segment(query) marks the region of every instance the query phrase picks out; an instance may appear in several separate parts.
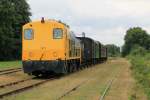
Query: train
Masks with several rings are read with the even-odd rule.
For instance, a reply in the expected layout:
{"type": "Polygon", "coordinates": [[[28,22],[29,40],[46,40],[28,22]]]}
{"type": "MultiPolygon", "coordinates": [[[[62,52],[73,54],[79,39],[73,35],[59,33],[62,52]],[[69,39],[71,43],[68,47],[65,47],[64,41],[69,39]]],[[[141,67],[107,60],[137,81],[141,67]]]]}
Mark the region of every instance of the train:
{"type": "Polygon", "coordinates": [[[81,37],[77,37],[74,32],[71,31],[69,26],[64,23],[60,21],[54,20],[45,20],[43,17],[41,20],[27,23],[23,26],[22,39],[22,61],[23,69],[24,73],[31,75],[37,76],[41,75],[54,73],[59,74],[66,74],[77,71],[86,67],[106,61],[108,57],[107,56],[107,48],[98,41],[95,41],[94,39],[87,37],[83,36],[81,37]]]}

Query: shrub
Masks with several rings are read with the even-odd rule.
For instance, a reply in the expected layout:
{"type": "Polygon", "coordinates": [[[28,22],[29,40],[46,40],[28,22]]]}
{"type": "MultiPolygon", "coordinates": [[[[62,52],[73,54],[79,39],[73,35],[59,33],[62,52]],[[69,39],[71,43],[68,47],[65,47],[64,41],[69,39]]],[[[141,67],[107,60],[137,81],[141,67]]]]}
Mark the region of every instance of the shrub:
{"type": "Polygon", "coordinates": [[[150,100],[150,53],[147,53],[143,48],[139,48],[137,49],[132,51],[128,57],[130,59],[132,66],[131,68],[133,72],[133,74],[138,83],[140,83],[142,85],[145,92],[147,94],[148,100],[150,100]]]}

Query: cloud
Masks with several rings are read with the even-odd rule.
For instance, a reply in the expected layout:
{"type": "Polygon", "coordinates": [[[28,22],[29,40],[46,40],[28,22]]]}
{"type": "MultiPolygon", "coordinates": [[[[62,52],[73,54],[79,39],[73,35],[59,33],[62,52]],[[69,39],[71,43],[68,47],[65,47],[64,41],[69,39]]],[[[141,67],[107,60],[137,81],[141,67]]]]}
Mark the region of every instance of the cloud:
{"type": "Polygon", "coordinates": [[[90,37],[94,39],[99,41],[104,44],[115,44],[119,46],[121,46],[124,42],[124,37],[127,29],[123,27],[117,27],[108,29],[110,30],[104,29],[105,30],[101,29],[96,28],[96,29],[89,27],[82,27],[82,29],[79,27],[73,27],[73,30],[75,30],[79,32],[79,33],[75,33],[78,35],[76,36],[82,36],[82,35],[81,33],[84,32],[86,33],[86,37],[90,37]]]}
{"type": "Polygon", "coordinates": [[[116,44],[120,46],[123,45],[124,41],[124,36],[126,32],[126,30],[130,28],[131,27],[135,27],[137,26],[142,27],[150,33],[150,25],[149,21],[150,15],[150,1],[146,0],[37,0],[39,1],[32,0],[28,0],[29,3],[31,8],[32,15],[32,20],[36,20],[42,18],[40,17],[45,17],[48,19],[54,19],[61,20],[70,25],[71,29],[78,35],[82,33],[83,32],[85,32],[88,37],[91,37],[105,44],[112,44],[112,43],[116,44]]]}
{"type": "Polygon", "coordinates": [[[144,0],[68,0],[68,4],[70,8],[71,10],[72,8],[72,12],[75,12],[77,16],[94,17],[95,19],[95,17],[99,18],[100,17],[105,17],[112,18],[114,17],[129,16],[135,17],[149,15],[150,11],[150,7],[149,5],[150,1],[144,0]]]}
{"type": "Polygon", "coordinates": [[[31,11],[33,16],[31,17],[34,21],[34,19],[38,19],[42,17],[42,16],[48,18],[57,19],[65,17],[64,15],[67,14],[68,8],[67,9],[68,5],[66,5],[65,0],[37,0],[39,1],[32,0],[28,0],[29,5],[30,3],[31,11]]]}

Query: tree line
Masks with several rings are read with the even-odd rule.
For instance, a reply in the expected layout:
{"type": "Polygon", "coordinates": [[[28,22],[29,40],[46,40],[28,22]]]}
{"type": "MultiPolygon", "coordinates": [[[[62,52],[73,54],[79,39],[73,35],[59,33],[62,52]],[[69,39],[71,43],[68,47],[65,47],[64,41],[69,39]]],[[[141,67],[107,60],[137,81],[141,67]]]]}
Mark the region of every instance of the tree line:
{"type": "Polygon", "coordinates": [[[120,47],[119,47],[114,44],[109,44],[105,45],[107,48],[109,58],[110,57],[116,57],[120,56],[121,50],[120,52],[120,47]]]}
{"type": "Polygon", "coordinates": [[[149,53],[150,49],[150,34],[146,33],[148,32],[144,30],[140,27],[135,27],[128,29],[125,36],[124,41],[125,39],[125,43],[122,49],[122,56],[124,57],[128,55],[133,51],[136,51],[136,49],[144,51],[148,51],[149,53]]]}
{"type": "Polygon", "coordinates": [[[109,57],[113,57],[120,56],[120,52],[124,58],[125,57],[132,53],[132,54],[136,54],[135,55],[140,52],[140,54],[143,54],[147,52],[150,52],[150,34],[147,34],[149,33],[145,30],[144,30],[140,27],[132,27],[134,28],[129,28],[126,32],[126,34],[124,38],[125,43],[124,44],[122,48],[122,50],[120,50],[120,48],[113,44],[106,45],[106,46],[108,49],[108,55],[109,57]]]}
{"type": "Polygon", "coordinates": [[[22,26],[26,23],[30,21],[30,18],[31,14],[29,10],[31,9],[26,1],[27,0],[0,0],[0,60],[13,60],[20,59],[21,57],[21,45],[22,39],[21,41],[22,33],[22,26]]]}

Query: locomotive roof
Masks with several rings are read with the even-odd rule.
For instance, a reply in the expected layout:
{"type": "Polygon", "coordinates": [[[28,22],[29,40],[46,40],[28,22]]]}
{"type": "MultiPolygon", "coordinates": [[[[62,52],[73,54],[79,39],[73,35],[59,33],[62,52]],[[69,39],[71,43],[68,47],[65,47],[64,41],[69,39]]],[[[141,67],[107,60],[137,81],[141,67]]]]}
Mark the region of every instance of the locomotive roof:
{"type": "Polygon", "coordinates": [[[95,41],[91,38],[87,37],[78,37],[76,38],[83,39],[87,39],[93,41],[95,41]]]}
{"type": "Polygon", "coordinates": [[[98,43],[102,45],[102,43],[98,41],[95,41],[94,39],[87,37],[76,37],[81,40],[84,39],[92,41],[96,43],[98,43]]]}
{"type": "Polygon", "coordinates": [[[30,24],[43,23],[53,23],[60,24],[68,28],[70,28],[68,24],[67,26],[67,24],[60,21],[55,20],[51,19],[47,20],[42,20],[32,21],[26,24],[26,25],[30,24]]]}

